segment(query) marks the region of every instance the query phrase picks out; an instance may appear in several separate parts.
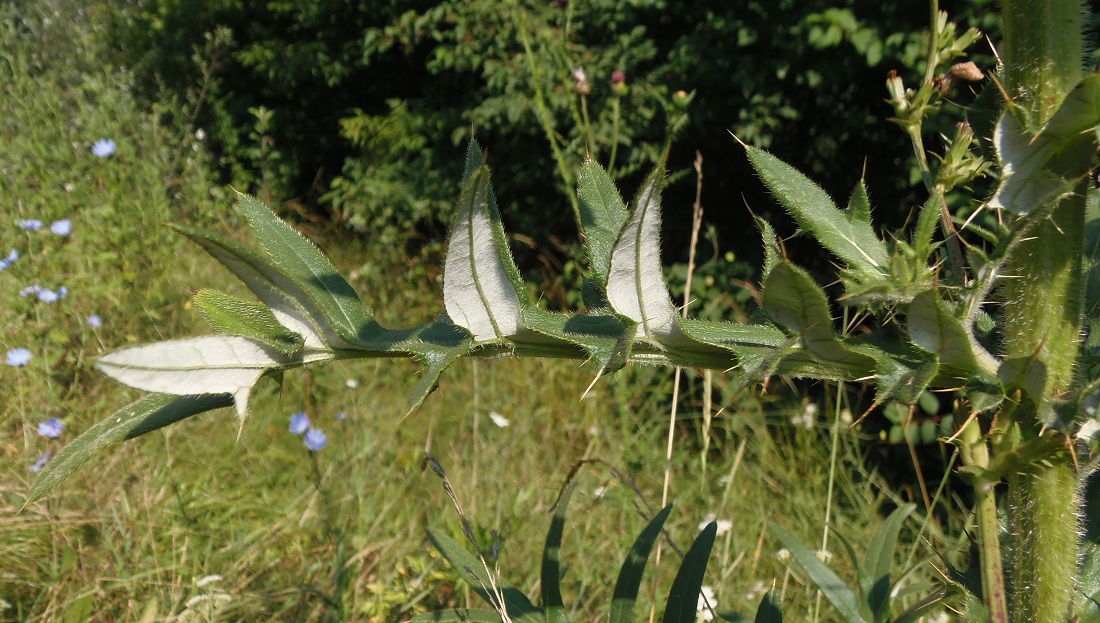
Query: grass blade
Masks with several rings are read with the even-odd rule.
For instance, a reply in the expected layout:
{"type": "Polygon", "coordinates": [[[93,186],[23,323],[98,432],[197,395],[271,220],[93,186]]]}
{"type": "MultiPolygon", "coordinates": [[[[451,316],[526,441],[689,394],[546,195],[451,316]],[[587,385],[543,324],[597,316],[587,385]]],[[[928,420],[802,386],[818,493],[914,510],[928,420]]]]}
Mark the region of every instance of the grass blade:
{"type": "Polygon", "coordinates": [[[189,396],[176,396],[161,394],[151,394],[122,408],[112,416],[94,425],[67,445],[54,460],[47,463],[30,490],[25,505],[40,499],[97,453],[119,441],[131,439],[203,412],[233,405],[233,397],[228,394],[189,396]]]}
{"type": "Polygon", "coordinates": [[[860,613],[859,602],[854,592],[830,569],[821,562],[812,551],[793,535],[771,521],[771,527],[782,543],[825,597],[837,610],[843,619],[849,623],[868,623],[860,613]]]}
{"type": "Polygon", "coordinates": [[[559,501],[547,535],[543,552],[540,583],[542,599],[542,607],[547,610],[547,621],[565,623],[567,620],[560,588],[561,571],[560,566],[560,552],[567,509],[576,486],[575,481],[566,490],[559,501]]]}
{"type": "Polygon", "coordinates": [[[698,604],[707,565],[717,530],[717,522],[710,522],[698,536],[685,556],[671,587],[662,623],[694,623],[698,615],[698,604]]]}
{"type": "Polygon", "coordinates": [[[634,610],[640,586],[649,555],[671,510],[671,504],[662,509],[649,523],[637,538],[621,568],[614,590],[609,616],[609,623],[634,623],[634,610]]]}

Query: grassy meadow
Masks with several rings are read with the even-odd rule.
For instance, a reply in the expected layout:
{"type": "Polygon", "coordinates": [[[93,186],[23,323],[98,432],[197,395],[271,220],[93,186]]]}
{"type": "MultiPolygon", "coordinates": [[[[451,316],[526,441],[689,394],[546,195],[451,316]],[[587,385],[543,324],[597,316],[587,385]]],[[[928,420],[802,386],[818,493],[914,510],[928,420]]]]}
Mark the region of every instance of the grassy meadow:
{"type": "MultiPolygon", "coordinates": [[[[460,522],[438,479],[422,462],[426,448],[443,464],[483,544],[500,533],[500,575],[536,596],[539,560],[554,501],[573,467],[584,459],[563,545],[565,600],[577,622],[605,619],[616,572],[634,538],[662,503],[673,370],[634,367],[589,387],[595,369],[563,361],[465,360],[453,366],[421,410],[406,415],[406,398],[418,378],[413,362],[384,360],[323,366],[260,385],[244,429],[226,408],[116,447],[92,461],[45,500],[22,508],[35,463],[140,394],[98,375],[94,358],[122,345],[212,332],[188,301],[194,289],[213,287],[244,296],[244,287],[165,223],[188,223],[238,237],[242,228],[231,209],[232,193],[210,174],[208,149],[183,104],[167,101],[149,110],[134,99],[126,73],[99,63],[93,16],[0,2],[0,255],[19,254],[0,274],[0,355],[26,348],[28,363],[0,367],[0,621],[392,621],[477,600],[426,542],[426,527],[461,539],[460,522]],[[305,412],[329,442],[313,453],[287,427],[295,412],[305,412]],[[39,434],[39,425],[55,417],[64,425],[57,438],[39,434]],[[103,154],[102,138],[114,141],[113,153],[103,154]]],[[[858,413],[867,405],[834,404],[835,389],[782,382],[729,397],[718,374],[714,383],[728,404],[708,423],[702,414],[701,376],[685,372],[669,466],[670,538],[683,550],[709,517],[730,521],[716,545],[707,576],[721,612],[751,613],[767,587],[780,593],[789,620],[840,620],[783,555],[765,523],[774,519],[817,549],[825,538],[831,566],[850,583],[855,579],[840,536],[860,550],[889,510],[920,495],[892,489],[862,458],[875,441],[836,423],[842,411],[858,413]]],[[[311,220],[296,220],[328,252],[384,325],[408,325],[434,317],[443,308],[432,273],[311,220]]],[[[935,523],[920,509],[907,523],[895,568],[958,549],[965,517],[945,500],[935,523]]],[[[663,603],[678,559],[666,546],[658,569],[647,568],[642,617],[663,603]]],[[[937,576],[927,562],[911,576],[914,587],[937,576]]],[[[280,203],[276,210],[297,219],[293,203],[280,203]]]]}

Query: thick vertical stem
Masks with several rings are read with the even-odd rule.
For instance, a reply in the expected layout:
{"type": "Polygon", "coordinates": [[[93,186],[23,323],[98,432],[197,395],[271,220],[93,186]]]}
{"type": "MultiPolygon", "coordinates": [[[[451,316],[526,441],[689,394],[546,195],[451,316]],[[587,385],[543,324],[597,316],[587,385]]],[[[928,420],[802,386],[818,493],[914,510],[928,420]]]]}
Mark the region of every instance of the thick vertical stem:
{"type": "MultiPolygon", "coordinates": [[[[1085,203],[1083,194],[1063,200],[1048,220],[1038,226],[1013,258],[1005,293],[1005,354],[1008,359],[1034,360],[1045,369],[1044,395],[1024,398],[1038,409],[1070,386],[1081,326],[1083,288],[1081,281],[1085,203]]],[[[1078,504],[1076,474],[1068,456],[1057,456],[1009,478],[1008,516],[1011,536],[1010,575],[1013,586],[1010,602],[1013,620],[1043,623],[1062,623],[1069,620],[1077,561],[1078,504]]],[[[1042,126],[1082,76],[1082,9],[1079,0],[1002,0],[1003,40],[999,50],[1005,62],[1004,82],[1008,96],[1026,112],[1033,132],[1042,126]]],[[[1021,422],[1023,430],[1036,429],[1039,422],[1021,422]]]]}

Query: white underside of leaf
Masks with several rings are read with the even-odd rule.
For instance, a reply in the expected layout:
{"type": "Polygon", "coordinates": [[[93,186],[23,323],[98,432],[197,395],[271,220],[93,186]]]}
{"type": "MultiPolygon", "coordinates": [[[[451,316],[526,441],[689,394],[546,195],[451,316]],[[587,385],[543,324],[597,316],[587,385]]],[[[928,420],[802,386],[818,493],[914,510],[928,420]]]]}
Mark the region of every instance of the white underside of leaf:
{"type": "Polygon", "coordinates": [[[301,311],[288,302],[276,302],[277,297],[272,297],[272,300],[266,301],[277,321],[283,326],[289,330],[299,334],[303,337],[303,347],[312,350],[322,350],[327,348],[314,326],[301,311]]]}
{"type": "Polygon", "coordinates": [[[96,365],[103,373],[126,385],[146,391],[178,395],[213,394],[229,393],[235,396],[238,415],[243,418],[247,412],[247,397],[249,391],[266,371],[291,365],[331,358],[331,353],[318,351],[308,352],[289,358],[257,342],[244,337],[218,335],[163,342],[123,349],[101,357],[96,365]]]}
{"type": "Polygon", "coordinates": [[[470,331],[476,341],[494,340],[514,335],[522,328],[521,305],[515,289],[508,277],[495,242],[487,206],[487,179],[476,174],[469,189],[473,195],[462,200],[450,240],[444,270],[444,300],[447,313],[456,324],[470,331]]]}
{"type": "Polygon", "coordinates": [[[996,126],[994,133],[994,141],[1001,166],[1001,181],[994,195],[989,202],[990,207],[1024,214],[1039,207],[1064,185],[1064,180],[1044,167],[1056,142],[1042,136],[1034,137],[1023,130],[1013,115],[1006,112],[996,126]]]}
{"type": "Polygon", "coordinates": [[[660,230],[659,180],[655,175],[642,193],[634,212],[619,236],[611,257],[611,265],[607,289],[608,300],[616,311],[638,323],[637,337],[664,340],[678,335],[677,313],[664,282],[661,263],[659,235],[660,230]]]}

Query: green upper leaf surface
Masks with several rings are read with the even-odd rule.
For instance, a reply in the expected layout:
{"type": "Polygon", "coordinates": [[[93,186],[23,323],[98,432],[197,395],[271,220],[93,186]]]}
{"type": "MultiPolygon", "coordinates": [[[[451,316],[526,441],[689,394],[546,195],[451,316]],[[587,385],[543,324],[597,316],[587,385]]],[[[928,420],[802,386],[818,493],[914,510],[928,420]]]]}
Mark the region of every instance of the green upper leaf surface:
{"type": "Polygon", "coordinates": [[[614,591],[608,619],[609,623],[635,623],[634,612],[641,582],[649,555],[672,508],[671,505],[662,509],[646,526],[635,541],[619,572],[614,591]]]}
{"type": "Polygon", "coordinates": [[[233,296],[209,289],[201,289],[191,297],[195,305],[218,332],[225,334],[243,336],[260,342],[289,356],[301,350],[304,342],[303,337],[280,324],[270,308],[263,304],[242,300],[233,296]]]}
{"type": "Polygon", "coordinates": [[[261,244],[270,257],[270,261],[306,293],[335,331],[352,345],[367,337],[376,325],[356,293],[323,253],[310,241],[280,219],[258,199],[241,193],[238,198],[237,209],[250,224],[261,244]]]}
{"type": "Polygon", "coordinates": [[[830,569],[821,562],[814,553],[792,534],[772,522],[771,529],[779,538],[782,544],[791,554],[811,580],[847,623],[871,623],[862,616],[856,594],[830,569]]]}
{"type": "MultiPolygon", "coordinates": [[[[550,312],[533,305],[523,309],[524,324],[531,331],[567,342],[583,349],[599,367],[602,374],[620,369],[624,366],[631,351],[632,341],[635,330],[633,323],[611,313],[597,313],[584,315],[550,312]]],[[[516,344],[518,349],[523,344],[516,344]]]]}
{"type": "Polygon", "coordinates": [[[960,320],[953,315],[947,306],[933,290],[917,295],[910,304],[907,317],[910,339],[919,347],[938,356],[941,367],[967,377],[977,363],[965,328],[960,320]]]}
{"type": "Polygon", "coordinates": [[[597,282],[606,288],[610,274],[612,253],[619,235],[629,216],[629,212],[615,184],[600,165],[589,159],[583,164],[578,180],[578,191],[580,218],[590,267],[597,282]]]}
{"type": "Polygon", "coordinates": [[[886,273],[890,256],[886,246],[876,235],[868,219],[863,218],[870,212],[862,207],[861,201],[858,197],[853,208],[849,213],[842,212],[821,188],[794,168],[765,151],[749,146],[747,150],[749,159],[764,183],[778,200],[794,217],[800,228],[811,233],[824,246],[843,260],[850,270],[871,273],[886,273]]]}
{"type": "Polygon", "coordinates": [[[699,597],[717,530],[717,525],[712,520],[696,538],[684,558],[671,586],[665,612],[662,621],[666,623],[695,623],[698,613],[699,597]]]}

